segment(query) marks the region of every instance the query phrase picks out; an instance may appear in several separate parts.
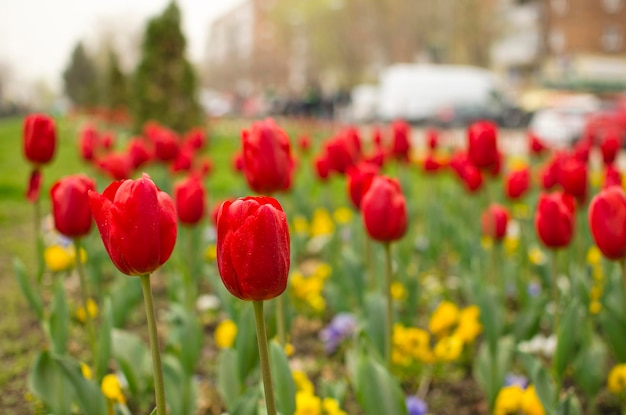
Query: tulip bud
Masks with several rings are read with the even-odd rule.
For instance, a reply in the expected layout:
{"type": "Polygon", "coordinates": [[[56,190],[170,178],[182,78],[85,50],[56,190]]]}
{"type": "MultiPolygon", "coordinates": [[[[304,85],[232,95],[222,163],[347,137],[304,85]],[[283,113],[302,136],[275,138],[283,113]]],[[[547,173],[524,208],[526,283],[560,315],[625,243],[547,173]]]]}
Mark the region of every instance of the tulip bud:
{"type": "Polygon", "coordinates": [[[133,180],[123,180],[110,184],[101,195],[93,191],[88,192],[91,209],[106,249],[114,265],[124,274],[136,276],[152,273],[167,261],[171,255],[176,241],[177,230],[175,205],[169,195],[159,190],[148,175],[144,173],[141,179],[133,180]]]}
{"type": "Polygon", "coordinates": [[[492,238],[497,241],[502,240],[506,234],[506,231],[509,218],[508,211],[501,205],[493,203],[483,213],[481,217],[481,225],[483,234],[492,238]]]}
{"type": "Polygon", "coordinates": [[[506,196],[510,199],[515,200],[520,198],[526,193],[530,186],[530,171],[528,167],[524,167],[524,168],[510,172],[505,179],[505,190],[506,196]]]}
{"type": "Polygon", "coordinates": [[[203,218],[206,206],[206,193],[201,181],[198,176],[191,176],[176,184],[174,188],[174,193],[177,213],[180,220],[183,224],[190,225],[195,225],[203,218]]]}
{"type": "Polygon", "coordinates": [[[468,129],[468,158],[475,166],[481,169],[490,169],[495,167],[499,162],[499,154],[497,146],[497,127],[492,123],[488,121],[480,121],[471,125],[468,129]]]}
{"type": "Polygon", "coordinates": [[[373,179],[378,174],[378,168],[372,164],[366,163],[362,163],[350,167],[347,172],[347,181],[348,193],[353,204],[357,210],[360,206],[361,200],[364,194],[368,189],[373,179]]]}
{"type": "Polygon", "coordinates": [[[374,239],[383,242],[390,242],[401,238],[406,232],[408,224],[406,202],[399,183],[397,180],[383,176],[378,176],[373,179],[368,191],[363,195],[361,202],[361,209],[364,225],[369,235],[374,239]]]}
{"type": "Polygon", "coordinates": [[[535,216],[535,229],[542,242],[549,248],[559,248],[567,246],[570,242],[573,236],[575,221],[574,213],[575,207],[575,203],[573,197],[568,194],[560,192],[554,192],[550,194],[542,193],[540,196],[535,216]]]}
{"type": "Polygon", "coordinates": [[[88,191],[95,191],[95,182],[90,178],[84,175],[81,174],[62,178],[53,185],[50,191],[55,228],[63,235],[74,238],[85,236],[89,233],[92,223],[92,215],[89,204],[88,191]]]}
{"type": "Polygon", "coordinates": [[[291,149],[289,139],[286,133],[275,124],[273,120],[269,119],[264,121],[254,123],[251,129],[242,131],[243,158],[244,174],[251,189],[258,193],[272,193],[287,190],[290,186],[294,162],[291,155],[291,149]]]}
{"type": "Polygon", "coordinates": [[[245,301],[260,301],[272,299],[283,293],[286,288],[290,262],[290,238],[286,216],[277,200],[270,197],[247,197],[238,199],[234,202],[226,201],[222,204],[218,213],[217,246],[217,262],[222,281],[231,294],[245,301]]]}
{"type": "Polygon", "coordinates": [[[56,147],[56,136],[55,125],[53,119],[46,115],[40,114],[31,114],[24,119],[23,134],[24,153],[26,158],[32,163],[37,165],[49,163],[54,155],[56,147]]]}
{"type": "Polygon", "coordinates": [[[587,171],[587,165],[572,155],[563,160],[560,164],[558,176],[559,183],[565,192],[575,197],[579,203],[583,203],[587,197],[588,184],[587,171]]]}
{"type": "Polygon", "coordinates": [[[396,158],[400,160],[405,162],[409,160],[411,147],[409,138],[410,132],[410,128],[409,124],[404,121],[400,120],[394,122],[391,127],[392,129],[392,137],[393,139],[391,151],[391,155],[396,158]]]}
{"type": "Polygon", "coordinates": [[[605,257],[611,260],[622,260],[626,258],[626,196],[621,187],[613,186],[603,190],[594,197],[589,205],[588,218],[591,233],[596,244],[605,257]]]}

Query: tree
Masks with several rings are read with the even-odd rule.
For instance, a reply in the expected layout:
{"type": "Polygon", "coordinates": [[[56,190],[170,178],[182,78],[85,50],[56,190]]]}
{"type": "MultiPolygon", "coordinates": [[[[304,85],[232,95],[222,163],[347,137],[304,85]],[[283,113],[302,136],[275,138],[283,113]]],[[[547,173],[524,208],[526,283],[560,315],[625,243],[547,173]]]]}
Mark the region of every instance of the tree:
{"type": "Polygon", "coordinates": [[[87,54],[81,42],[78,42],[72,53],[70,62],[63,74],[64,86],[65,93],[76,106],[90,106],[96,104],[98,99],[98,79],[96,67],[92,60],[87,54]]]}
{"type": "Polygon", "coordinates": [[[201,111],[197,97],[197,81],[193,68],[184,55],[186,43],[185,38],[180,28],[180,10],[173,0],[161,15],[149,20],[144,36],[141,60],[134,75],[133,96],[133,113],[135,126],[138,130],[147,120],[156,120],[176,130],[181,132],[199,123],[201,119],[201,111]]]}
{"type": "Polygon", "coordinates": [[[111,109],[123,109],[129,107],[127,85],[127,80],[125,74],[121,71],[117,54],[112,48],[109,48],[108,54],[106,74],[106,87],[104,93],[106,106],[111,109]]]}

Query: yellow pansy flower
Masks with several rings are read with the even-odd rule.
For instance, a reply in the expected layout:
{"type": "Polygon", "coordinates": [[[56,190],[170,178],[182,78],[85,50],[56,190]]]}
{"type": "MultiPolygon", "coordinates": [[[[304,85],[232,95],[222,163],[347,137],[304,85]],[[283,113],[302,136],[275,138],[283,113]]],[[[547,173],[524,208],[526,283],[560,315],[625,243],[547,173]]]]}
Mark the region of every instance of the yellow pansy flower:
{"type": "Polygon", "coordinates": [[[74,264],[73,254],[71,250],[63,247],[59,245],[52,245],[45,248],[44,253],[44,259],[46,266],[50,271],[57,272],[64,271],[70,269],[74,264]]]}
{"type": "Polygon", "coordinates": [[[341,225],[345,225],[351,222],[353,218],[354,214],[352,210],[350,208],[346,207],[338,207],[333,213],[333,217],[337,224],[341,225]]]}
{"type": "Polygon", "coordinates": [[[442,301],[433,312],[429,321],[429,330],[436,336],[441,336],[457,323],[459,316],[459,309],[455,304],[448,301],[442,301]]]}
{"type": "Polygon", "coordinates": [[[229,319],[226,319],[220,323],[217,327],[215,331],[215,341],[217,346],[221,349],[227,348],[231,348],[235,341],[237,333],[237,326],[235,322],[229,319]]]}
{"type": "Polygon", "coordinates": [[[111,401],[120,403],[125,404],[126,402],[119,380],[115,374],[108,374],[103,377],[101,384],[101,389],[104,396],[111,401]]]}

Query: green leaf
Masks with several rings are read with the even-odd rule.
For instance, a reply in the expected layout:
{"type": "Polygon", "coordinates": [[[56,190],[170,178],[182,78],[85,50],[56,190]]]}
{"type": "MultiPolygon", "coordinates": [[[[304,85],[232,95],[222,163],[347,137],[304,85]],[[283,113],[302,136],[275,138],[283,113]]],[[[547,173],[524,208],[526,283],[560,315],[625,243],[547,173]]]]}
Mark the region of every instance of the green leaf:
{"type": "Polygon", "coordinates": [[[535,299],[530,300],[527,305],[516,316],[513,328],[517,341],[527,340],[537,333],[539,328],[541,319],[544,313],[546,301],[546,297],[540,296],[535,299]]]}
{"type": "Polygon", "coordinates": [[[26,274],[26,271],[23,263],[18,258],[14,258],[13,262],[14,272],[21,290],[40,322],[42,321],[44,317],[43,304],[41,296],[33,289],[33,285],[26,274]]]}
{"type": "Polygon", "coordinates": [[[619,361],[626,361],[626,336],[623,335],[626,333],[626,321],[614,307],[607,302],[601,313],[599,315],[599,321],[604,333],[604,338],[619,361]]]}
{"type": "Polygon", "coordinates": [[[65,377],[73,387],[79,406],[84,414],[103,415],[107,414],[105,399],[96,383],[84,378],[79,363],[71,358],[62,356],[53,356],[55,361],[61,369],[65,377]]]}
{"type": "Polygon", "coordinates": [[[556,376],[560,379],[562,379],[567,366],[574,358],[579,342],[579,326],[581,325],[580,308],[577,301],[575,300],[570,303],[558,328],[557,343],[553,361],[553,365],[556,376]]]}
{"type": "Polygon", "coordinates": [[[169,337],[170,344],[178,353],[182,367],[188,376],[194,374],[202,349],[202,331],[196,314],[190,312],[182,306],[178,304],[172,304],[169,315],[170,322],[169,337]]]}
{"type": "Polygon", "coordinates": [[[473,368],[475,378],[485,393],[491,408],[493,407],[498,393],[504,382],[506,374],[509,370],[515,351],[515,343],[512,336],[508,336],[500,339],[497,347],[497,354],[494,359],[490,352],[488,345],[484,342],[480,347],[473,368]]]}
{"type": "Polygon", "coordinates": [[[176,357],[169,355],[165,355],[163,359],[163,371],[165,387],[166,400],[170,411],[170,415],[184,415],[196,413],[195,406],[195,397],[193,383],[193,377],[186,375],[184,369],[176,357]]]}
{"type": "Polygon", "coordinates": [[[583,414],[581,405],[578,399],[572,392],[568,392],[564,398],[559,404],[557,411],[557,415],[581,415],[583,414]]]}
{"type": "Polygon", "coordinates": [[[404,395],[396,379],[388,372],[386,368],[371,357],[361,354],[358,359],[356,370],[356,376],[352,380],[355,387],[357,399],[364,413],[368,415],[394,414],[395,415],[406,415],[407,412],[404,395]]]}
{"type": "Polygon", "coordinates": [[[574,364],[574,375],[577,385],[579,385],[589,399],[597,396],[605,381],[605,370],[607,358],[607,348],[603,341],[596,335],[592,335],[586,346],[582,347],[574,364]]]}
{"type": "Polygon", "coordinates": [[[232,412],[233,415],[258,415],[260,389],[256,387],[251,387],[240,399],[232,412]]]}
{"type": "Polygon", "coordinates": [[[499,297],[492,287],[488,287],[478,294],[478,305],[480,309],[480,321],[483,327],[483,331],[489,347],[489,352],[493,355],[497,355],[497,348],[502,328],[502,317],[503,313],[499,306],[500,304],[499,297]]]}
{"type": "Polygon", "coordinates": [[[99,382],[105,376],[108,370],[109,361],[111,356],[111,340],[112,334],[111,334],[113,322],[110,297],[107,297],[104,302],[102,313],[102,318],[99,330],[99,334],[97,346],[97,359],[95,363],[95,368],[96,378],[99,382]]]}
{"type": "Polygon", "coordinates": [[[44,350],[39,353],[35,359],[34,363],[30,370],[27,381],[29,389],[49,408],[50,412],[56,415],[69,415],[72,400],[71,391],[71,386],[67,381],[60,369],[51,356],[50,351],[44,350]]]}
{"type": "Polygon", "coordinates": [[[296,387],[287,357],[283,349],[275,340],[270,343],[270,363],[273,379],[273,384],[276,396],[278,411],[283,414],[291,414],[295,413],[296,407],[295,397],[296,393],[296,387]]]}
{"type": "Polygon", "coordinates": [[[239,378],[245,381],[252,371],[257,365],[259,361],[255,323],[252,304],[245,304],[249,306],[244,308],[240,314],[237,324],[237,335],[235,341],[235,348],[238,352],[238,358],[239,378]]]}
{"type": "Polygon", "coordinates": [[[239,372],[237,365],[238,365],[238,358],[236,350],[227,348],[220,351],[217,358],[217,384],[220,394],[224,401],[229,412],[233,412],[234,409],[242,393],[242,381],[238,378],[239,372]]]}
{"type": "Polygon", "coordinates": [[[555,404],[556,388],[555,384],[542,364],[536,358],[529,354],[520,352],[518,354],[531,380],[535,387],[536,392],[545,410],[546,414],[554,413],[555,404]]]}
{"type": "Polygon", "coordinates": [[[133,310],[142,302],[143,295],[140,283],[138,278],[131,278],[125,277],[119,279],[112,289],[110,296],[112,307],[113,326],[117,328],[123,327],[129,315],[131,315],[133,310]]]}
{"type": "Polygon", "coordinates": [[[151,378],[151,356],[149,350],[138,336],[132,333],[122,330],[114,329],[112,333],[113,355],[128,382],[129,390],[133,396],[139,396],[144,390],[147,383],[151,378]]]}
{"type": "Polygon", "coordinates": [[[65,296],[65,293],[62,279],[59,279],[55,285],[55,290],[51,306],[51,313],[49,319],[49,325],[53,351],[59,354],[65,354],[67,346],[69,319],[69,312],[65,296]]]}
{"type": "Polygon", "coordinates": [[[386,330],[386,312],[385,299],[382,295],[376,294],[371,294],[366,297],[364,330],[379,356],[385,356],[386,342],[385,344],[386,330]]]}

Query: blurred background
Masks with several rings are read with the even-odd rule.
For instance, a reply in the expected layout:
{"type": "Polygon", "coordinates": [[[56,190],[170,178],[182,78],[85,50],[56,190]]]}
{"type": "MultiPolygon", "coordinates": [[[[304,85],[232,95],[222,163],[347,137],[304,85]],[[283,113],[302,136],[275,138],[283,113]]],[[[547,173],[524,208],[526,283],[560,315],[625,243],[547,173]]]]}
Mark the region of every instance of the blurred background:
{"type": "Polygon", "coordinates": [[[137,119],[138,84],[149,90],[142,78],[153,71],[148,63],[159,47],[158,61],[183,60],[182,69],[162,74],[160,83],[185,77],[187,95],[198,104],[199,117],[251,117],[274,116],[311,117],[357,123],[384,122],[399,118],[418,124],[458,127],[479,119],[491,119],[508,128],[531,128],[554,145],[567,145],[575,141],[590,116],[624,117],[626,82],[626,0],[347,0],[292,1],[288,0],[159,1],[111,2],[61,0],[56,2],[0,0],[0,116],[38,109],[60,113],[75,109],[114,109],[137,119]],[[167,46],[178,53],[168,53],[167,46]]]}

